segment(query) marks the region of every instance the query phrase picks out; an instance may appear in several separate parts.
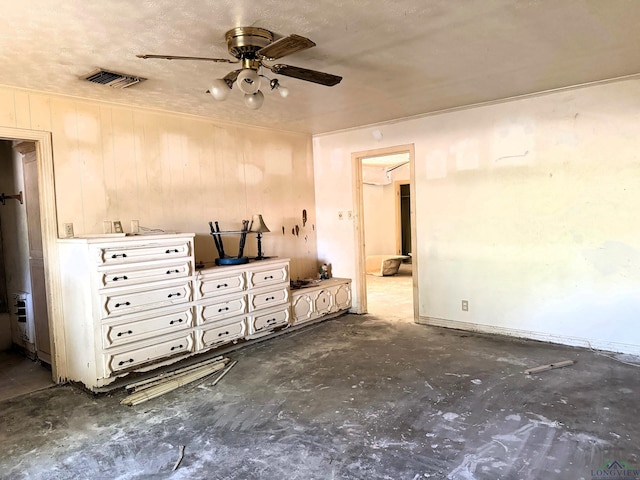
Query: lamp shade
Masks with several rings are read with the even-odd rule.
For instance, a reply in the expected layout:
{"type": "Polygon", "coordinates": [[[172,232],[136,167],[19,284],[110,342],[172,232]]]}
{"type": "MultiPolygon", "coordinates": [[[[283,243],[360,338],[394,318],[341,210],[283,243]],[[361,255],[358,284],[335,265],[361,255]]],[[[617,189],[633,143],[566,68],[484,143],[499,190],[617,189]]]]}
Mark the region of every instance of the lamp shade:
{"type": "Polygon", "coordinates": [[[257,92],[260,88],[260,78],[257,71],[249,68],[244,68],[238,75],[236,80],[238,87],[243,93],[248,94],[253,94],[257,92]]]}
{"type": "Polygon", "coordinates": [[[249,230],[251,232],[257,233],[261,233],[270,232],[270,231],[264,222],[263,218],[261,214],[253,214],[252,219],[249,230]]]}
{"type": "Polygon", "coordinates": [[[210,86],[209,92],[216,100],[221,101],[225,100],[228,96],[230,89],[227,83],[222,79],[215,79],[212,83],[211,88],[210,86]]]}
{"type": "Polygon", "coordinates": [[[245,105],[251,109],[255,109],[255,110],[259,109],[262,105],[264,101],[264,95],[259,90],[254,94],[246,94],[244,98],[245,105]]]}

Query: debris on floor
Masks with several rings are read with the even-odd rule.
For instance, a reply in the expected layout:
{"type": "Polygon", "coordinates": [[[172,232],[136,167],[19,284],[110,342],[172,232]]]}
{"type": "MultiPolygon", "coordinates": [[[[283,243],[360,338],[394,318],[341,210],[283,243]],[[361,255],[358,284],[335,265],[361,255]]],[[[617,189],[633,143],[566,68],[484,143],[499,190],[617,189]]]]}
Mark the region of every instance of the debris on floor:
{"type": "Polygon", "coordinates": [[[576,363],[574,360],[568,360],[564,361],[557,362],[528,369],[523,372],[528,375],[542,372],[563,367],[572,365],[576,363]]]}
{"type": "Polygon", "coordinates": [[[180,448],[179,457],[174,466],[172,470],[173,471],[177,470],[177,469],[180,465],[184,457],[185,446],[184,445],[180,445],[180,448]]]}
{"type": "Polygon", "coordinates": [[[220,380],[237,362],[235,361],[229,364],[229,359],[225,357],[217,357],[212,359],[193,365],[158,375],[154,377],[130,384],[126,386],[126,390],[133,390],[133,393],[124,398],[120,403],[131,406],[139,404],[162,395],[183,386],[199,380],[205,379],[213,375],[217,372],[222,371],[214,381],[212,386],[218,383],[220,380]]]}

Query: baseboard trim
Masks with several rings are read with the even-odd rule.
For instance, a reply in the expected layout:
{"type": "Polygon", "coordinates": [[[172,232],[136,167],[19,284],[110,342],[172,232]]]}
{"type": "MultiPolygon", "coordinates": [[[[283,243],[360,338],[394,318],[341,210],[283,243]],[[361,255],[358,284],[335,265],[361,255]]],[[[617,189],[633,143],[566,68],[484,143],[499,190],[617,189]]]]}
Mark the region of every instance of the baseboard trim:
{"type": "Polygon", "coordinates": [[[640,345],[619,343],[579,337],[554,335],[547,333],[494,326],[453,320],[449,320],[425,316],[419,316],[415,323],[426,325],[453,329],[525,339],[540,341],[548,343],[579,347],[595,350],[604,351],[615,353],[621,353],[640,356],[640,345]]]}

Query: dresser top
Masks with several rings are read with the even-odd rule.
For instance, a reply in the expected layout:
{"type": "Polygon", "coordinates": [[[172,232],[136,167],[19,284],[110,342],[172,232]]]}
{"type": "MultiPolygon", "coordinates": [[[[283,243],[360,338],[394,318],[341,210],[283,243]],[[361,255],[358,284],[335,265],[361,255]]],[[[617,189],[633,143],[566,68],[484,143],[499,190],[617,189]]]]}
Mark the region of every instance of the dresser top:
{"type": "Polygon", "coordinates": [[[150,242],[156,240],[161,240],[181,238],[191,238],[195,237],[195,233],[167,233],[163,234],[132,235],[130,234],[122,235],[118,234],[104,235],[98,234],[94,235],[92,234],[70,238],[59,238],[58,243],[88,243],[86,244],[103,243],[138,242],[150,242]]]}

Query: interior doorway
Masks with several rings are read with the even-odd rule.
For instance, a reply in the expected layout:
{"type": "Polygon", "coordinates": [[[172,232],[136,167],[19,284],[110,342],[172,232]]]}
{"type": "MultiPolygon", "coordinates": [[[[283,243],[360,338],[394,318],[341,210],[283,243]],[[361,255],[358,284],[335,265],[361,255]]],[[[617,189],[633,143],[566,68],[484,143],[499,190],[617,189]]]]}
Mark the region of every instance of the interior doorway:
{"type": "Polygon", "coordinates": [[[4,269],[12,269],[12,280],[4,280],[10,310],[9,317],[24,313],[28,320],[12,318],[9,344],[18,344],[26,354],[19,358],[12,355],[12,349],[4,349],[0,357],[0,398],[43,388],[63,379],[65,364],[57,361],[64,353],[56,341],[61,336],[60,295],[61,286],[59,280],[57,264],[57,229],[51,136],[49,132],[0,127],[0,140],[5,148],[9,145],[10,159],[2,162],[0,172],[4,188],[20,190],[22,204],[13,206],[13,217],[3,229],[4,269]],[[34,368],[33,358],[50,365],[50,369],[34,368]],[[34,316],[38,316],[38,322],[34,322],[34,316]]]}
{"type": "Polygon", "coordinates": [[[357,250],[356,293],[361,299],[361,313],[367,313],[389,319],[415,321],[417,286],[417,273],[414,267],[418,265],[413,259],[415,232],[412,194],[414,145],[402,145],[396,147],[352,153],[354,177],[356,238],[357,250]]]}

